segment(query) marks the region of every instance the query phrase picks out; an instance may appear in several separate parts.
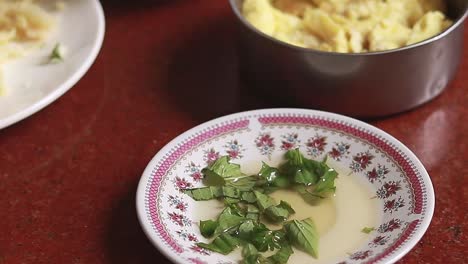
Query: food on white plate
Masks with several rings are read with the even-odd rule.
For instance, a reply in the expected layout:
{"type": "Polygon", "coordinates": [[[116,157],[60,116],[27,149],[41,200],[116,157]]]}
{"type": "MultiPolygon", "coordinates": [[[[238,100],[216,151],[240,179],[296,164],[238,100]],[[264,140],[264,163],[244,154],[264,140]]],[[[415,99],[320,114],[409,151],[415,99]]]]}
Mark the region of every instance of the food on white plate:
{"type": "Polygon", "coordinates": [[[210,240],[206,242],[197,242],[199,247],[226,255],[240,253],[241,263],[247,264],[264,263],[279,264],[296,263],[299,259],[302,263],[313,262],[321,253],[328,256],[360,244],[363,237],[362,233],[368,234],[375,229],[367,226],[377,224],[374,218],[369,216],[377,208],[369,193],[359,188],[350,178],[345,175],[338,179],[339,173],[327,164],[326,160],[318,161],[307,158],[297,149],[286,152],[284,162],[276,168],[263,162],[259,172],[255,174],[243,173],[239,164],[231,163],[229,156],[222,156],[202,170],[204,187],[183,190],[183,192],[202,204],[198,210],[200,221],[199,225],[201,234],[210,240]],[[351,216],[346,213],[351,208],[355,208],[357,203],[366,212],[354,217],[357,211],[353,210],[351,216]],[[346,241],[345,245],[336,245],[336,239],[346,241]],[[349,226],[363,225],[363,229],[354,229],[349,226]],[[339,197],[335,197],[335,190],[337,190],[339,197]],[[325,235],[322,246],[322,235],[325,235]],[[337,219],[339,212],[341,219],[337,219]],[[334,241],[330,246],[330,241],[334,241]]]}
{"type": "Polygon", "coordinates": [[[454,23],[446,17],[446,5],[444,0],[245,0],[242,8],[244,17],[255,27],[264,33],[284,42],[297,46],[324,51],[347,53],[373,52],[396,49],[428,39],[440,33],[454,23]]]}
{"type": "MultiPolygon", "coordinates": [[[[54,10],[49,11],[42,7],[38,1],[30,0],[0,0],[0,67],[11,60],[22,57],[26,55],[33,50],[41,48],[50,37],[57,25],[56,16],[54,10]]],[[[5,93],[3,82],[0,72],[0,96],[5,93]]],[[[63,1],[56,1],[56,9],[58,10],[64,7],[63,1]]]]}

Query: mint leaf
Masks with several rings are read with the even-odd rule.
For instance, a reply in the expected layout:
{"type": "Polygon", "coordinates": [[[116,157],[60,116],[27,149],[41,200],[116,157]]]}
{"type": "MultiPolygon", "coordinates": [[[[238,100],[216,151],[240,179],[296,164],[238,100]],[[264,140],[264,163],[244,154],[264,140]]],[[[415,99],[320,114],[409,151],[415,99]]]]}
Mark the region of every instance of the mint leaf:
{"type": "Polygon", "coordinates": [[[241,191],[251,191],[256,184],[257,180],[257,176],[238,176],[240,177],[226,178],[225,177],[226,185],[234,187],[241,191]]]}
{"type": "Polygon", "coordinates": [[[258,174],[259,179],[260,179],[257,185],[264,186],[269,190],[269,192],[273,191],[277,189],[282,188],[289,186],[290,183],[288,177],[280,173],[280,171],[276,168],[270,166],[264,162],[262,163],[262,167],[260,170],[258,174]]]}
{"type": "Polygon", "coordinates": [[[259,251],[264,252],[268,250],[272,250],[281,248],[281,244],[285,242],[286,234],[281,230],[275,230],[273,231],[268,229],[265,225],[260,223],[254,229],[252,233],[252,237],[251,242],[259,251]]]}
{"type": "Polygon", "coordinates": [[[295,212],[292,208],[287,202],[283,201],[281,201],[279,205],[268,207],[264,212],[265,216],[272,221],[276,223],[277,222],[282,222],[287,220],[291,214],[294,214],[295,212]]]}
{"type": "Polygon", "coordinates": [[[224,178],[243,176],[244,174],[241,172],[239,164],[229,163],[230,159],[229,156],[221,156],[221,157],[217,159],[217,160],[207,167],[202,170],[203,175],[204,174],[208,171],[209,171],[218,175],[224,178]]]}
{"type": "Polygon", "coordinates": [[[221,186],[222,192],[222,196],[220,197],[228,197],[238,199],[240,198],[240,191],[236,188],[228,186],[223,186],[222,188],[221,186]]]}
{"type": "Polygon", "coordinates": [[[243,248],[242,253],[243,260],[239,263],[244,264],[268,264],[264,261],[267,260],[261,256],[256,249],[252,244],[248,244],[243,248]]]}
{"type": "Polygon", "coordinates": [[[210,170],[206,169],[205,168],[202,172],[204,176],[203,179],[203,183],[208,186],[221,186],[225,185],[226,182],[224,178],[220,175],[210,170]]]}
{"type": "Polygon", "coordinates": [[[256,200],[259,209],[262,211],[276,204],[274,200],[274,199],[269,196],[257,191],[254,191],[254,193],[257,199],[257,202],[256,200]]]}
{"type": "Polygon", "coordinates": [[[282,170],[288,175],[290,175],[295,183],[306,185],[311,185],[316,183],[319,178],[319,174],[317,174],[316,169],[316,165],[315,161],[309,160],[304,157],[300,152],[298,148],[294,150],[289,150],[285,155],[287,162],[282,166],[282,170]]]}
{"type": "Polygon", "coordinates": [[[317,183],[314,188],[313,193],[324,198],[328,196],[329,195],[334,193],[336,188],[335,185],[335,179],[337,178],[338,174],[334,169],[328,168],[328,170],[321,177],[317,183]]]}
{"type": "Polygon", "coordinates": [[[260,254],[258,252],[254,246],[250,244],[244,246],[242,253],[243,261],[240,263],[247,264],[286,264],[290,257],[294,252],[289,244],[284,244],[276,253],[271,256],[267,258],[264,257],[260,254]]]}
{"type": "MultiPolygon", "coordinates": [[[[248,243],[246,243],[243,247],[243,248],[241,253],[243,258],[249,258],[251,256],[256,255],[258,254],[258,250],[252,244],[248,243]]],[[[254,261],[253,263],[255,263],[254,261]]]]}
{"type": "Polygon", "coordinates": [[[254,203],[258,200],[257,199],[254,193],[255,192],[248,191],[250,192],[242,192],[241,195],[241,199],[246,202],[249,203],[254,203]]]}
{"type": "Polygon", "coordinates": [[[315,258],[319,257],[318,256],[318,249],[319,235],[314,223],[311,217],[303,220],[293,220],[285,223],[284,227],[287,233],[289,240],[293,245],[309,254],[315,258]]]}
{"type": "Polygon", "coordinates": [[[196,243],[199,247],[207,249],[213,251],[226,255],[234,250],[240,243],[240,241],[236,238],[226,233],[223,233],[214,239],[210,244],[204,243],[196,243]]]}
{"type": "Polygon", "coordinates": [[[200,231],[202,235],[206,238],[212,237],[218,225],[218,222],[216,221],[211,220],[208,220],[204,221],[200,221],[200,231]]]}
{"type": "Polygon", "coordinates": [[[224,197],[224,200],[223,200],[226,206],[227,205],[230,206],[228,205],[238,204],[241,200],[237,198],[224,197]]]}
{"type": "Polygon", "coordinates": [[[284,243],[278,251],[273,255],[267,258],[271,263],[276,264],[286,264],[288,261],[290,257],[294,252],[289,244],[285,243],[284,243]]]}
{"type": "Polygon", "coordinates": [[[241,172],[239,164],[229,163],[230,159],[229,156],[222,156],[210,165],[202,170],[204,176],[203,181],[206,185],[211,186],[220,186],[225,185],[227,178],[246,176],[241,172]]]}
{"type": "Polygon", "coordinates": [[[253,255],[248,255],[242,258],[244,259],[239,263],[244,264],[268,264],[264,262],[264,258],[259,254],[255,254],[253,255]]]}
{"type": "Polygon", "coordinates": [[[317,184],[312,186],[296,185],[295,189],[302,197],[306,201],[312,204],[317,203],[321,199],[323,199],[331,195],[335,192],[336,187],[335,186],[335,181],[338,175],[338,173],[333,169],[329,168],[319,180],[317,184]]]}
{"type": "Polygon", "coordinates": [[[360,231],[367,234],[368,234],[375,230],[375,228],[373,227],[365,227],[360,231]]]}
{"type": "Polygon", "coordinates": [[[199,201],[209,200],[217,198],[223,196],[223,189],[220,187],[201,187],[203,188],[187,189],[183,190],[183,192],[193,198],[194,200],[199,201]]]}
{"type": "Polygon", "coordinates": [[[228,206],[230,209],[232,215],[236,215],[238,216],[245,217],[245,210],[238,205],[240,204],[232,204],[228,206]]]}
{"type": "Polygon", "coordinates": [[[223,156],[218,158],[214,163],[207,167],[202,170],[204,176],[203,181],[206,185],[211,186],[221,186],[225,185],[229,186],[234,187],[241,191],[250,191],[255,185],[257,180],[257,176],[248,176],[242,173],[240,169],[240,164],[229,163],[230,159],[229,156],[223,156]]]}
{"type": "Polygon", "coordinates": [[[238,229],[238,233],[239,237],[245,240],[249,240],[252,233],[255,227],[255,225],[253,221],[251,220],[247,220],[240,225],[238,229]]]}
{"type": "Polygon", "coordinates": [[[314,194],[312,190],[308,190],[312,188],[302,185],[296,185],[294,188],[301,196],[304,200],[305,201],[311,204],[315,205],[322,197],[318,196],[315,194],[314,194]]]}
{"type": "Polygon", "coordinates": [[[247,206],[246,218],[249,219],[251,219],[257,221],[258,221],[259,217],[259,210],[256,206],[249,204],[247,206]]]}
{"type": "Polygon", "coordinates": [[[215,235],[218,235],[222,233],[231,231],[239,226],[242,222],[246,220],[245,217],[240,216],[238,212],[230,207],[226,207],[219,216],[217,222],[218,222],[218,226],[216,228],[214,232],[215,235]]]}
{"type": "Polygon", "coordinates": [[[215,199],[216,198],[227,197],[235,199],[240,199],[241,192],[236,188],[228,186],[210,186],[208,187],[204,187],[191,189],[187,189],[183,190],[183,192],[193,198],[194,200],[199,201],[215,199]]]}

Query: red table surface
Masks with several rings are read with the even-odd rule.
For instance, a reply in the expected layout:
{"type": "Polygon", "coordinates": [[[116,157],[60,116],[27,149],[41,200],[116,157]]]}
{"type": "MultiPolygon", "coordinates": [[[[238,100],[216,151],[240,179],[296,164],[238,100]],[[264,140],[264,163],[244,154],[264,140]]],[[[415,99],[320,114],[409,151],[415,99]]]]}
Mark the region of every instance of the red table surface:
{"type": "MultiPolygon", "coordinates": [[[[238,64],[235,46],[236,39],[235,20],[226,0],[146,1],[115,1],[103,2],[107,20],[107,29],[105,42],[94,66],[76,86],[54,103],[26,120],[0,131],[0,264],[23,263],[170,263],[149,242],[140,228],[135,211],[135,193],[139,179],[146,165],[156,152],[178,134],[202,122],[221,115],[243,110],[275,106],[276,105],[238,90],[243,85],[238,77],[238,64]]],[[[434,185],[436,196],[436,208],[430,228],[415,248],[402,259],[401,263],[467,263],[468,139],[468,29],[462,64],[455,79],[441,96],[415,110],[370,122],[399,139],[419,157],[428,170],[434,185]]]]}

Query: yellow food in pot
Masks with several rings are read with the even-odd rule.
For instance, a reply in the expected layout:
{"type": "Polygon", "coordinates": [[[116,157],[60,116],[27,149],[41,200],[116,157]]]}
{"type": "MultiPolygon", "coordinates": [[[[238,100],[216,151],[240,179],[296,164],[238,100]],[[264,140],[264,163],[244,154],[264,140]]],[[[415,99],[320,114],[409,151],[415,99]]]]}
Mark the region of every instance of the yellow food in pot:
{"type": "Polygon", "coordinates": [[[435,36],[449,27],[452,23],[444,14],[446,7],[443,0],[245,0],[242,7],[242,13],[251,24],[264,33],[275,38],[293,45],[325,51],[331,51],[345,53],[354,53],[380,51],[394,49],[413,44],[435,36]]]}

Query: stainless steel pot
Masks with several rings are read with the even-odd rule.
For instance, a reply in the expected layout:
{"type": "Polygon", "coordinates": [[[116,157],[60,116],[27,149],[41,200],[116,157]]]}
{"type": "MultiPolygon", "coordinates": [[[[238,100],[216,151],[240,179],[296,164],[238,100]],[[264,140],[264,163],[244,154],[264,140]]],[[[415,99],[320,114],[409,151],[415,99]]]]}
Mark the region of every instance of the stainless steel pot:
{"type": "Polygon", "coordinates": [[[359,117],[372,117],[388,115],[411,109],[424,103],[439,95],[453,78],[460,62],[463,45],[464,21],[468,14],[468,0],[448,0],[449,16],[454,20],[454,24],[444,32],[428,40],[398,49],[388,51],[356,54],[348,54],[319,51],[293,46],[275,39],[262,33],[245,20],[241,12],[242,0],[229,0],[240,25],[240,59],[242,68],[249,80],[253,80],[255,89],[284,101],[286,105],[291,102],[298,106],[331,111],[359,117]]]}

